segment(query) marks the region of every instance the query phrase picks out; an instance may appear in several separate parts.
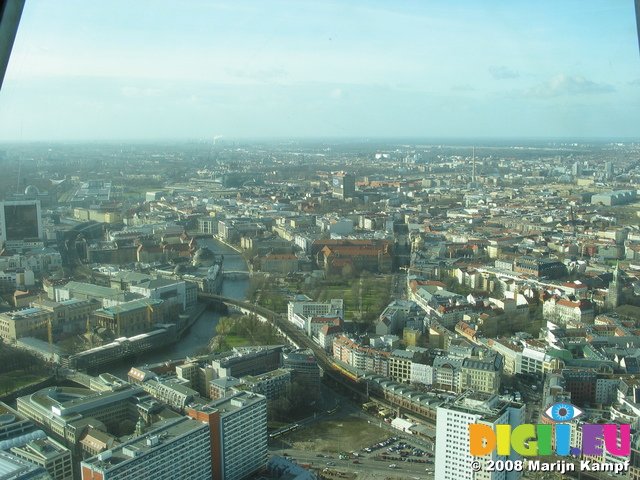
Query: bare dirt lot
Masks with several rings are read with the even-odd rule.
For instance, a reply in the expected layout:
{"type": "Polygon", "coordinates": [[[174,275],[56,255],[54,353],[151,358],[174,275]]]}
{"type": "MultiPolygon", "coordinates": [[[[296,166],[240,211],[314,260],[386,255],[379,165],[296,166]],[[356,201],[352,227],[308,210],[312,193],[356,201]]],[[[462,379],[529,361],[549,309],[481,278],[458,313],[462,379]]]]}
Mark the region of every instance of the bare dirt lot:
{"type": "Polygon", "coordinates": [[[365,420],[357,418],[346,418],[322,422],[308,429],[299,431],[287,438],[286,442],[290,444],[293,448],[327,454],[332,453],[360,451],[362,448],[390,437],[390,433],[374,424],[370,424],[365,420]]]}

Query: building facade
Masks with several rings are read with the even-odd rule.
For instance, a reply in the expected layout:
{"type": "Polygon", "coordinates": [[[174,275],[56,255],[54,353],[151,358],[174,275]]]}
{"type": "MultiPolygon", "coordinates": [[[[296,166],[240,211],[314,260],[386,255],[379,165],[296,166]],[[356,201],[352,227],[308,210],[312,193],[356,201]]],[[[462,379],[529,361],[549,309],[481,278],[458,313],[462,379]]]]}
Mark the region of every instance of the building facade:
{"type": "Polygon", "coordinates": [[[186,417],[181,417],[151,431],[86,460],[81,463],[82,480],[145,480],[153,478],[171,480],[194,479],[211,480],[211,450],[210,429],[208,424],[186,417]]]}
{"type": "Polygon", "coordinates": [[[209,478],[216,480],[242,480],[266,467],[267,459],[267,420],[266,397],[249,392],[240,392],[231,396],[214,401],[206,405],[198,406],[189,410],[189,416],[209,425],[211,434],[211,463],[212,467],[209,478]]]}

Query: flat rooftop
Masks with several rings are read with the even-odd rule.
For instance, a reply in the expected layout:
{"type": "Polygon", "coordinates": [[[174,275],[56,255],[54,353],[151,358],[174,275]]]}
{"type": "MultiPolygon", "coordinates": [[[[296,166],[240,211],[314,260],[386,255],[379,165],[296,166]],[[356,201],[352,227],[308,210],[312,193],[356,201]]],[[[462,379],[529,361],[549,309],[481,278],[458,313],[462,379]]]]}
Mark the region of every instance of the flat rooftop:
{"type": "Polygon", "coordinates": [[[180,437],[187,434],[200,429],[208,429],[208,426],[202,422],[186,417],[181,417],[177,419],[162,420],[152,425],[152,430],[138,437],[133,438],[120,445],[117,446],[110,450],[111,456],[103,454],[95,456],[83,461],[83,464],[95,466],[104,471],[106,471],[117,465],[133,460],[138,456],[143,455],[151,451],[160,445],[165,445],[174,441],[180,437]]]}

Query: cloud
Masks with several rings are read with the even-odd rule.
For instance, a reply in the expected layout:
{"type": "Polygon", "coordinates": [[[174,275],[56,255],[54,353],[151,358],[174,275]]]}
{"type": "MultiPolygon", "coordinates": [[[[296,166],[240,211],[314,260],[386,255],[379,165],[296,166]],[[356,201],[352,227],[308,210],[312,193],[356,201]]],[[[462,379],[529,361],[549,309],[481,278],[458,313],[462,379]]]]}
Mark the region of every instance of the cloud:
{"type": "Polygon", "coordinates": [[[615,90],[611,85],[590,81],[581,76],[570,76],[565,74],[561,74],[553,77],[548,81],[535,86],[524,91],[525,96],[532,97],[540,97],[544,98],[562,96],[585,95],[601,94],[614,92],[615,90]]]}
{"type": "Polygon", "coordinates": [[[488,70],[492,77],[497,80],[504,79],[514,79],[520,77],[520,74],[511,70],[505,66],[491,66],[488,70]]]}

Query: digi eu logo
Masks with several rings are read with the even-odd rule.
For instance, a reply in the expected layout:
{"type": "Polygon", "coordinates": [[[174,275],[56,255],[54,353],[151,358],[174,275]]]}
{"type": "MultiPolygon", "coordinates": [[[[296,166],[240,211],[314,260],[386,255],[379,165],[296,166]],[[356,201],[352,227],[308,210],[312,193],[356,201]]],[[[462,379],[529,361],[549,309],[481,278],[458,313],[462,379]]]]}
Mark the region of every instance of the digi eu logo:
{"type": "Polygon", "coordinates": [[[495,424],[495,432],[489,425],[481,424],[469,424],[470,446],[470,453],[474,456],[485,456],[497,448],[497,455],[510,455],[512,449],[519,454],[527,457],[556,454],[560,456],[577,455],[602,455],[604,447],[610,455],[621,456],[628,456],[630,452],[630,425],[604,424],[585,424],[581,425],[582,439],[582,448],[570,446],[571,430],[571,425],[563,422],[570,422],[581,416],[584,412],[576,406],[565,402],[561,402],[549,406],[543,414],[555,424],[521,424],[512,430],[511,425],[495,424]],[[555,453],[551,450],[555,439],[555,453]]]}

